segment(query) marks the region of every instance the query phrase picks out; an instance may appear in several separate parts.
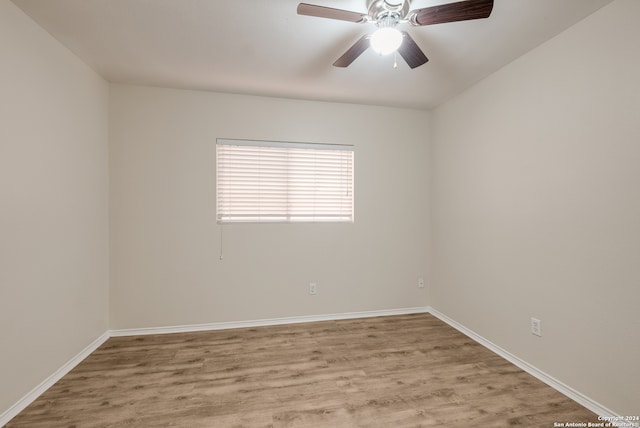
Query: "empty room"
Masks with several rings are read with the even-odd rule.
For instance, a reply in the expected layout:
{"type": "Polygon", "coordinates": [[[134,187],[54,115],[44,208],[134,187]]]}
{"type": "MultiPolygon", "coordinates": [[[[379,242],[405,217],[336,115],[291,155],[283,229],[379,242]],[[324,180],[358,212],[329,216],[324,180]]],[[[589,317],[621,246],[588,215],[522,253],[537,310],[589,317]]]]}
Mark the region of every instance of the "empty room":
{"type": "Polygon", "coordinates": [[[322,0],[306,3],[289,0],[0,0],[0,427],[32,427],[640,427],[640,0],[322,0]]]}

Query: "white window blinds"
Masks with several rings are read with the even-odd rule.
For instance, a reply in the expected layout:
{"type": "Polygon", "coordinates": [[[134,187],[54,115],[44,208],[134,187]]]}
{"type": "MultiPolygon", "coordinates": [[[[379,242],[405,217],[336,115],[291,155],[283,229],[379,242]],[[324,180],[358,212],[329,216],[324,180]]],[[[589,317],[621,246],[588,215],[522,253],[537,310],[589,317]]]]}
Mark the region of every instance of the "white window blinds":
{"type": "Polygon", "coordinates": [[[353,186],[354,156],[353,146],[217,139],[216,148],[217,186],[217,221],[221,223],[236,222],[354,222],[353,186]]]}

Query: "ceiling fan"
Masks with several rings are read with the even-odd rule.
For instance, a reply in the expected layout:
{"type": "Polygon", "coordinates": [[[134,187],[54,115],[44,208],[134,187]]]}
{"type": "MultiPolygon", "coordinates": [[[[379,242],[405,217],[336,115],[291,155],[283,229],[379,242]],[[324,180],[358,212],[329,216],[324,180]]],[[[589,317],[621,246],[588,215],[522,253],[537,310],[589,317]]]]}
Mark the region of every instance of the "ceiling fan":
{"type": "Polygon", "coordinates": [[[347,67],[369,47],[381,55],[398,52],[412,69],[422,65],[429,60],[407,31],[399,31],[396,26],[400,24],[408,23],[413,26],[421,26],[460,21],[486,18],[490,16],[493,8],[493,0],[468,0],[422,8],[410,11],[411,0],[368,0],[368,10],[367,14],[304,3],[298,4],[297,13],[303,15],[347,21],[357,23],[374,23],[378,28],[374,33],[363,36],[332,64],[337,67],[347,67]]]}

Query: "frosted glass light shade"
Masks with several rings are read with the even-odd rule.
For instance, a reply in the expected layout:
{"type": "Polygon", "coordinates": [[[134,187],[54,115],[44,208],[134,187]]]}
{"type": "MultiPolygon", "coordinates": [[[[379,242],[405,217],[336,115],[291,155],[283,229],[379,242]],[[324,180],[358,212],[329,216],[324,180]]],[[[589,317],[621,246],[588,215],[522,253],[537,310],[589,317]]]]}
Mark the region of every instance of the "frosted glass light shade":
{"type": "Polygon", "coordinates": [[[389,27],[379,29],[373,33],[370,40],[370,44],[373,50],[379,54],[384,55],[390,54],[398,49],[402,42],[403,36],[397,29],[389,27]]]}

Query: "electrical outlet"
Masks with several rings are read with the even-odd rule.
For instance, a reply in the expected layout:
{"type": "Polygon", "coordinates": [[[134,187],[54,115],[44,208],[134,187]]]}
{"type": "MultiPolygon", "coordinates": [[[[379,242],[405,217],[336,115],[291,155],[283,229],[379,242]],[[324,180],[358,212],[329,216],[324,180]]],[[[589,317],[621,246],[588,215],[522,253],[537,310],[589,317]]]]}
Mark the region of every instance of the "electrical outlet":
{"type": "Polygon", "coordinates": [[[317,294],[317,284],[315,283],[309,283],[308,287],[308,291],[310,295],[313,295],[317,294]]]}
{"type": "Polygon", "coordinates": [[[423,288],[425,287],[425,283],[424,278],[420,277],[418,279],[418,286],[419,288],[423,288]]]}
{"type": "Polygon", "coordinates": [[[538,336],[542,336],[541,331],[541,320],[532,317],[531,320],[531,333],[538,336]]]}

